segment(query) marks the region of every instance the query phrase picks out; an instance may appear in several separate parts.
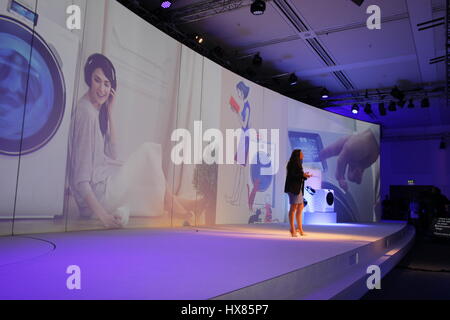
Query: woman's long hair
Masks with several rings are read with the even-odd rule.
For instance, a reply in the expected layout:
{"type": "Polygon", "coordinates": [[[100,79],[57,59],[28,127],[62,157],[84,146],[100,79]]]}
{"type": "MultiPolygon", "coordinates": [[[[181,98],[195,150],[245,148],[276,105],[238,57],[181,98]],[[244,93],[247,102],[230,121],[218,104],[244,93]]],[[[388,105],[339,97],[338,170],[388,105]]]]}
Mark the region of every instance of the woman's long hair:
{"type": "Polygon", "coordinates": [[[300,159],[300,153],[303,151],[299,149],[295,149],[292,153],[287,165],[287,168],[298,167],[298,168],[302,168],[302,162],[300,159]]]}
{"type": "MultiPolygon", "coordinates": [[[[87,60],[84,71],[85,75],[85,82],[90,88],[91,86],[92,73],[98,68],[102,69],[103,72],[110,82],[112,89],[117,90],[117,83],[116,72],[114,66],[110,60],[105,56],[101,54],[97,53],[90,56],[87,60]]],[[[108,129],[108,116],[107,103],[105,103],[100,107],[99,117],[100,129],[104,137],[108,129]]]]}

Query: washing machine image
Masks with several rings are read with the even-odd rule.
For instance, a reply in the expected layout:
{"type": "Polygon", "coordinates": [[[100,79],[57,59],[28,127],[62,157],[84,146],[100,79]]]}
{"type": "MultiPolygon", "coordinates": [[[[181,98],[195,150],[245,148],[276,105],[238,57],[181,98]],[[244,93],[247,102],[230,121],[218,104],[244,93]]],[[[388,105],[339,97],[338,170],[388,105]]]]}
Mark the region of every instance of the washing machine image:
{"type": "MultiPolygon", "coordinates": [[[[0,174],[2,178],[0,182],[0,218],[10,218],[13,214],[11,199],[15,199],[15,218],[50,218],[63,213],[64,195],[70,123],[73,101],[73,96],[79,52],[79,36],[66,29],[65,25],[58,24],[45,15],[45,10],[39,10],[40,6],[48,0],[0,0],[0,174]]],[[[61,1],[61,12],[65,14],[65,1],[61,1]]]]}
{"type": "Polygon", "coordinates": [[[335,201],[334,190],[330,189],[313,189],[309,187],[306,187],[304,197],[306,204],[304,208],[305,212],[322,212],[320,213],[329,212],[334,212],[334,207],[335,201]]]}
{"type": "Polygon", "coordinates": [[[330,189],[320,189],[316,191],[315,195],[312,197],[313,199],[314,212],[334,212],[334,204],[335,200],[334,191],[330,189]]]}

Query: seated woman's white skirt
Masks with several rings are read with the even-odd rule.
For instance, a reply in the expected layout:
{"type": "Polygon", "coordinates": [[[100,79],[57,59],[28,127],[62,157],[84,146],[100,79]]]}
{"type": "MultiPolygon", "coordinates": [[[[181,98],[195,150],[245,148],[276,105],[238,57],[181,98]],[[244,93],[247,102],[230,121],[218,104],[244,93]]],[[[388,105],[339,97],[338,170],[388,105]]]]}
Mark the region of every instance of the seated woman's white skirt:
{"type": "Polygon", "coordinates": [[[106,185],[105,201],[108,209],[113,211],[123,207],[127,208],[133,216],[160,216],[164,214],[164,201],[166,190],[166,182],[162,167],[162,154],[161,145],[153,143],[144,143],[139,149],[130,155],[130,156],[116,174],[108,178],[106,185]]]}

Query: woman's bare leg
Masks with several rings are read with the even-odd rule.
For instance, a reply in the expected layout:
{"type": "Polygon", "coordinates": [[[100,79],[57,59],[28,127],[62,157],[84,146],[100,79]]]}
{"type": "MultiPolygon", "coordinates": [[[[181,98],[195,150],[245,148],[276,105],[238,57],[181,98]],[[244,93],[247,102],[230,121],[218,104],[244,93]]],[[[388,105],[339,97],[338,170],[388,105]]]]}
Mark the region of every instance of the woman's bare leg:
{"type": "Polygon", "coordinates": [[[298,208],[296,213],[296,217],[298,229],[301,235],[303,235],[302,220],[302,213],[304,208],[304,204],[302,203],[303,204],[298,204],[298,208]]]}
{"type": "Polygon", "coordinates": [[[297,206],[296,204],[292,204],[290,208],[289,214],[290,230],[291,234],[294,234],[295,232],[295,224],[294,220],[295,218],[295,214],[297,210],[297,206]]]}

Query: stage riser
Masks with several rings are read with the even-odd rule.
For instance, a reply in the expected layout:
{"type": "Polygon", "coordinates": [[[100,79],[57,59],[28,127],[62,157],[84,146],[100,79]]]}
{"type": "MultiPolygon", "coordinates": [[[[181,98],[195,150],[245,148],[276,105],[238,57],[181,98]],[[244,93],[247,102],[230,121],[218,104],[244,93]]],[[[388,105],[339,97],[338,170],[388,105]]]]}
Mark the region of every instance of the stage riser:
{"type": "MultiPolygon", "coordinates": [[[[414,242],[414,238],[415,232],[411,231],[403,240],[401,244],[400,242],[395,249],[390,251],[397,251],[390,256],[383,256],[373,264],[380,266],[381,274],[382,278],[390,272],[401,260],[408,252],[412,247],[414,242]]],[[[360,273],[359,277],[355,275],[350,279],[346,282],[352,282],[354,283],[334,296],[330,299],[339,300],[347,300],[358,299],[368,292],[367,283],[366,283],[368,275],[365,273],[360,273]]],[[[381,281],[381,289],[383,289],[383,281],[381,281]]]]}
{"type": "Polygon", "coordinates": [[[413,236],[407,226],[401,230],[391,235],[328,259],[288,273],[214,298],[220,300],[267,299],[271,300],[298,299],[334,299],[359,298],[367,291],[366,280],[368,276],[366,272],[368,265],[381,265],[382,275],[386,274],[399,260],[406,253],[413,236]],[[383,259],[384,255],[394,249],[399,253],[389,259],[383,259]],[[356,286],[351,290],[347,290],[352,284],[356,286]]]}

